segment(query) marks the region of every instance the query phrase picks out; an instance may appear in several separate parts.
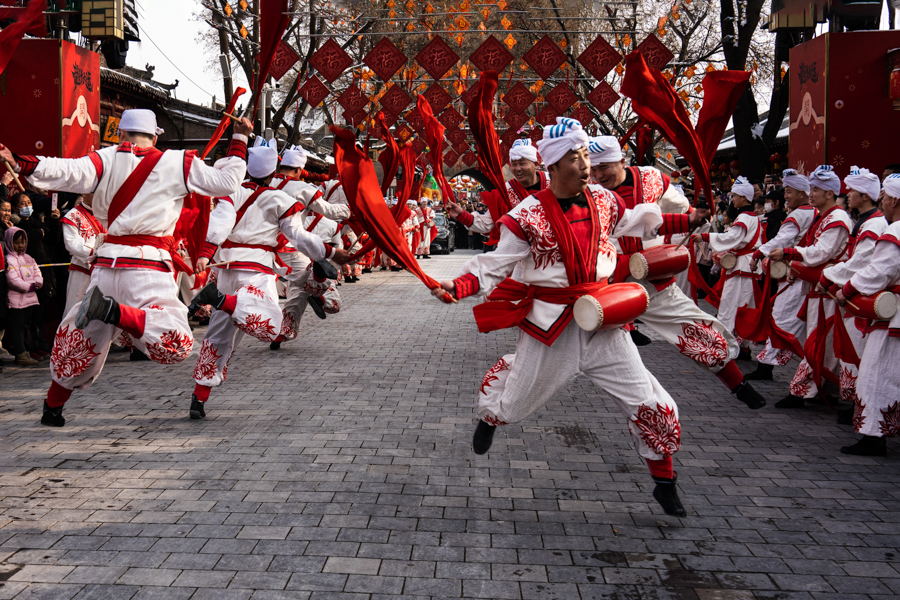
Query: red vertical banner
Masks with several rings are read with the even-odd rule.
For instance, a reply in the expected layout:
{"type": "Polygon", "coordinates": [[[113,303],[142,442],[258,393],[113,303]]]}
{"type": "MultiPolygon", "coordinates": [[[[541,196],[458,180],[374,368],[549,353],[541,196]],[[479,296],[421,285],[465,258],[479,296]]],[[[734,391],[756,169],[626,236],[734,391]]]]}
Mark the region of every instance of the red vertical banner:
{"type": "Polygon", "coordinates": [[[61,119],[60,123],[62,144],[60,156],[64,158],[78,158],[100,148],[100,71],[99,54],[89,51],[71,43],[63,42],[61,50],[61,119]]]}
{"type": "Polygon", "coordinates": [[[827,98],[826,87],[828,36],[823,35],[791,49],[789,74],[790,80],[790,116],[789,137],[790,155],[789,166],[805,174],[810,174],[819,164],[825,164],[826,150],[826,126],[827,98]]]}
{"type": "Polygon", "coordinates": [[[60,135],[60,46],[62,42],[52,39],[23,39],[0,77],[0,114],[8,116],[0,120],[0,141],[18,153],[58,157],[61,150],[60,135]]]}

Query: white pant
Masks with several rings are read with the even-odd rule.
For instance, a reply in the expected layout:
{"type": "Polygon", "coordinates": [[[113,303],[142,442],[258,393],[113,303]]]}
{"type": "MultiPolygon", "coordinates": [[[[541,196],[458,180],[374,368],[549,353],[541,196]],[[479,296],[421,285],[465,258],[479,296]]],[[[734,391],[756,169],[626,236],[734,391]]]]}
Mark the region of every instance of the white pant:
{"type": "Polygon", "coordinates": [[[628,426],[639,454],[646,459],[660,460],[675,453],[680,448],[680,427],[677,407],[674,401],[642,363],[639,353],[626,332],[621,329],[592,332],[583,331],[572,321],[550,347],[520,331],[515,353],[504,356],[485,375],[478,394],[478,416],[486,422],[495,425],[519,422],[543,407],[552,397],[579,373],[585,374],[601,389],[612,395],[620,410],[629,422],[628,426]]]}
{"type": "Polygon", "coordinates": [[[900,337],[890,337],[887,329],[879,329],[867,334],[864,353],[861,358],[857,388],[858,399],[853,421],[856,432],[866,435],[882,437],[893,437],[900,436],[900,376],[898,376],[897,359],[900,354],[900,337]]]}
{"type": "Polygon", "coordinates": [[[755,299],[754,292],[755,280],[749,277],[735,276],[724,282],[717,318],[728,331],[734,333],[736,317],[738,308],[744,306],[755,308],[755,299]]]}
{"type": "MultiPolygon", "coordinates": [[[[842,400],[856,404],[859,400],[857,393],[857,384],[859,373],[859,368],[854,364],[839,360],[839,378],[840,396],[842,400]]],[[[853,345],[857,356],[861,358],[864,354],[864,352],[868,338],[863,336],[863,333],[856,327],[855,316],[844,315],[843,320],[844,326],[853,345]]]]}
{"type": "Polygon", "coordinates": [[[707,368],[713,373],[717,373],[729,362],[738,356],[740,349],[738,341],[726,327],[718,320],[702,310],[674,284],[660,291],[648,282],[640,282],[650,295],[649,307],[640,317],[640,321],[659,334],[668,342],[677,347],[682,354],[707,368]]]}
{"type": "MultiPolygon", "coordinates": [[[[802,281],[798,280],[791,284],[783,281],[779,286],[779,293],[775,299],[772,308],[772,317],[776,326],[786,332],[793,335],[801,344],[805,341],[806,327],[806,322],[800,319],[797,315],[806,299],[806,294],[804,290],[802,281]]],[[[793,357],[793,351],[774,348],[770,338],[757,358],[760,363],[775,366],[784,366],[793,357]]]]}
{"type": "Polygon", "coordinates": [[[232,314],[219,310],[214,310],[210,318],[210,323],[198,357],[193,376],[195,382],[208,387],[216,387],[226,380],[228,362],[245,333],[265,342],[275,341],[282,326],[282,313],[277,301],[275,276],[255,271],[237,270],[218,270],[217,287],[222,293],[237,296],[236,307],[232,314]]]}
{"type": "Polygon", "coordinates": [[[293,270],[287,278],[286,301],[282,309],[283,317],[280,335],[283,341],[294,340],[298,334],[300,321],[308,305],[308,299],[311,294],[323,298],[325,312],[329,314],[337,314],[340,309],[340,297],[332,281],[328,280],[321,282],[316,281],[312,273],[312,261],[300,252],[291,254],[281,254],[282,259],[293,270]]]}
{"type": "MultiPolygon", "coordinates": [[[[813,378],[812,368],[804,357],[797,369],[789,387],[789,393],[794,396],[805,398],[814,398],[818,392],[818,388],[813,378]]],[[[807,317],[806,326],[809,337],[815,335],[818,321],[819,307],[820,298],[809,298],[807,306],[807,317]]],[[[834,354],[833,341],[833,327],[827,334],[825,354],[822,369],[833,372],[837,372],[839,361],[834,354]]],[[[834,301],[826,297],[823,301],[824,314],[826,319],[834,315],[834,301]]]]}
{"type": "Polygon", "coordinates": [[[66,302],[63,314],[67,315],[71,308],[82,301],[90,284],[91,278],[90,274],[75,270],[68,271],[68,280],[66,292],[66,302]]]}
{"type": "Polygon", "coordinates": [[[430,254],[431,232],[431,226],[426,226],[421,229],[422,240],[420,243],[416,254],[425,255],[430,254]]]}
{"type": "MultiPolygon", "coordinates": [[[[115,269],[96,267],[92,270],[91,281],[105,295],[110,296],[123,305],[144,311],[146,319],[143,335],[133,340],[135,347],[155,361],[164,364],[173,364],[183,361],[192,351],[193,337],[187,321],[187,309],[177,298],[177,290],[172,273],[138,269],[115,269]]],[[[77,302],[67,313],[57,331],[51,358],[51,377],[65,389],[87,389],[99,375],[105,363],[111,343],[119,334],[119,327],[97,320],[91,321],[83,331],[75,328],[74,323],[81,302],[77,302]]]]}

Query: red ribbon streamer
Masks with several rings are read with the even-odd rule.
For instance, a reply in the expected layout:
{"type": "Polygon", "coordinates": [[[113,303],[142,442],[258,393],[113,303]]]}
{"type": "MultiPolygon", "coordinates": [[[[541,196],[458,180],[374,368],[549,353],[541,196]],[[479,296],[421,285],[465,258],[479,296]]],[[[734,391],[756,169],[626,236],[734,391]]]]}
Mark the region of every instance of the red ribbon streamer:
{"type": "MultiPolygon", "coordinates": [[[[203,152],[200,158],[204,160],[219,141],[232,120],[231,117],[223,116],[203,152]]],[[[226,112],[233,115],[239,97],[247,91],[243,87],[238,87],[235,91],[228,105],[226,112]]]]}
{"type": "Polygon", "coordinates": [[[386,142],[387,146],[379,155],[378,160],[382,165],[384,174],[381,186],[382,195],[386,194],[390,186],[393,182],[396,176],[400,162],[399,147],[395,139],[391,134],[383,113],[380,110],[375,118],[380,126],[382,139],[386,142]]]}
{"type": "MultiPolygon", "coordinates": [[[[502,157],[499,145],[499,140],[493,121],[493,101],[498,85],[497,72],[482,72],[479,87],[474,100],[468,111],[468,122],[475,142],[479,167],[495,187],[494,193],[482,194],[481,199],[487,206],[495,224],[501,217],[513,208],[506,193],[506,187],[502,172],[502,157]]],[[[496,228],[491,233],[488,245],[496,244],[500,237],[496,228]]]]}
{"type": "Polygon", "coordinates": [[[260,24],[260,72],[257,77],[256,81],[254,110],[252,114],[256,114],[261,96],[261,90],[267,79],[279,44],[290,20],[287,0],[260,0],[259,14],[260,24]]]}
{"type": "Polygon", "coordinates": [[[0,31],[0,74],[4,71],[15,52],[23,36],[27,33],[41,37],[46,37],[47,33],[43,14],[47,9],[46,0],[32,0],[25,8],[19,10],[20,19],[0,31]]]}
{"type": "Polygon", "coordinates": [[[445,127],[438,122],[428,101],[423,95],[418,95],[417,100],[417,107],[424,120],[426,141],[429,146],[429,153],[435,177],[441,189],[443,197],[443,204],[445,207],[448,199],[455,199],[454,193],[443,172],[443,148],[445,127]]]}

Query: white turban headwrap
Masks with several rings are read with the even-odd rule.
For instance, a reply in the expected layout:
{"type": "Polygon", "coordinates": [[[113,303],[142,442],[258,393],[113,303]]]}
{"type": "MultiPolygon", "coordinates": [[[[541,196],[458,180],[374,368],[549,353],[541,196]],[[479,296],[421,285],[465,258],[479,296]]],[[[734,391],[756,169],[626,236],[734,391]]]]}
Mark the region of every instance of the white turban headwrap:
{"type": "Polygon", "coordinates": [[[836,195],[840,194],[841,182],[840,178],[833,172],[833,167],[829,165],[819,165],[808,178],[810,186],[832,192],[836,195]]]}
{"type": "Polygon", "coordinates": [[[580,122],[574,119],[562,117],[557,117],[557,124],[543,129],[543,138],[538,143],[538,148],[546,165],[553,165],[563,158],[568,152],[586,147],[589,143],[589,139],[580,122]]]}
{"type": "Polygon", "coordinates": [[[783,171],[782,178],[784,187],[789,187],[798,191],[809,194],[810,188],[809,181],[806,176],[802,175],[795,169],[786,169],[783,171]]]}
{"type": "Polygon", "coordinates": [[[282,159],[282,165],[287,167],[303,169],[307,162],[308,157],[304,149],[299,146],[294,146],[284,151],[282,159]]]}
{"type": "Polygon", "coordinates": [[[872,173],[867,169],[853,166],[848,176],[843,180],[847,188],[868,195],[872,202],[877,202],[881,191],[881,184],[878,176],[872,173]]]}
{"type": "Polygon", "coordinates": [[[132,132],[143,133],[151,135],[160,135],[164,133],[163,129],[158,127],[155,113],[151,110],[147,109],[130,109],[123,112],[118,129],[125,132],[132,132]]]}
{"type": "Polygon", "coordinates": [[[590,155],[591,164],[596,165],[604,163],[620,162],[624,156],[622,152],[617,138],[610,136],[599,136],[597,137],[591,137],[589,141],[588,147],[590,155]]]}
{"type": "Polygon", "coordinates": [[[754,200],[755,190],[752,184],[750,184],[746,177],[740,176],[735,180],[731,190],[732,194],[740,195],[750,201],[754,200]]]}
{"type": "Polygon", "coordinates": [[[509,158],[510,162],[523,159],[538,163],[537,149],[532,144],[530,139],[518,139],[515,140],[509,153],[509,158]]]}
{"type": "Polygon", "coordinates": [[[886,195],[896,199],[900,197],[900,173],[895,173],[890,175],[884,180],[883,185],[884,191],[886,195]]]}
{"type": "Polygon", "coordinates": [[[250,177],[261,179],[266,177],[274,173],[278,164],[278,156],[276,148],[263,145],[248,149],[247,171],[250,177]]]}

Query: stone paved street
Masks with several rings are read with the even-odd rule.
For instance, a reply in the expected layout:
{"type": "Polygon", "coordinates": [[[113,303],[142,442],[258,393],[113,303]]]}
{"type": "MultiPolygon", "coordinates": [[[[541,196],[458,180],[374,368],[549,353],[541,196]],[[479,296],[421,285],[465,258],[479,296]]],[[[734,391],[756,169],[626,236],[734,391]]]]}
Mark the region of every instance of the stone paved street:
{"type": "MultiPolygon", "coordinates": [[[[275,352],[247,337],[231,362],[227,385],[212,392],[206,421],[190,421],[187,416],[195,356],[176,366],[128,362],[126,354],[114,354],[95,387],[75,394],[64,410],[69,423],[61,430],[39,426],[40,405],[50,379],[46,369],[4,368],[0,389],[0,599],[218,600],[448,598],[750,600],[897,598],[900,594],[900,454],[891,440],[888,459],[847,457],[837,451],[857,437],[825,408],[780,412],[771,405],[786,393],[791,367],[780,370],[777,382],[758,386],[771,404],[753,413],[728,395],[717,379],[659,341],[641,350],[647,364],[680,404],[684,443],[675,461],[688,518],[666,517],[650,495],[652,483],[615,406],[581,377],[529,421],[500,429],[489,455],[477,456],[471,452],[475,393],[485,370],[514,344],[515,332],[477,333],[468,301],[452,307],[439,304],[411,274],[378,272],[341,287],[343,311],[323,322],[306,313],[298,340],[275,352]]],[[[422,262],[436,278],[452,277],[471,251],[422,262]]]]}

